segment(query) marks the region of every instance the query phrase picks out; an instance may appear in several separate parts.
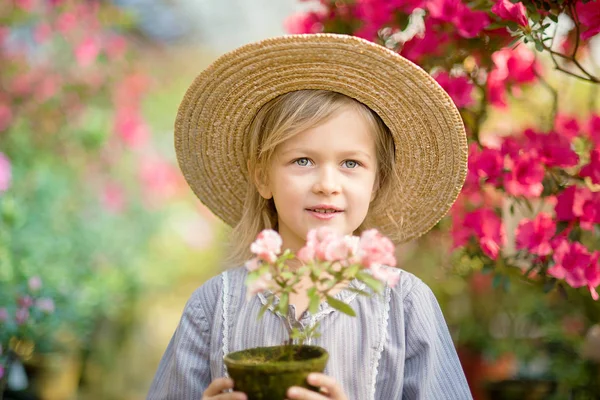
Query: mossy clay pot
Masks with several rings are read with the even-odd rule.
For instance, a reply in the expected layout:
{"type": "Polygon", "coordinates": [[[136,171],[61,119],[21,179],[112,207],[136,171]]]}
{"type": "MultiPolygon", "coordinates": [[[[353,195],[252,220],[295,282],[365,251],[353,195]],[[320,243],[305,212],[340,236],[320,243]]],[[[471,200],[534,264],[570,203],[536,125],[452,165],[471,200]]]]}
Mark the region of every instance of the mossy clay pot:
{"type": "Polygon", "coordinates": [[[310,372],[323,372],[329,356],[325,349],[317,346],[298,345],[282,346],[252,348],[227,354],[224,359],[229,375],[234,381],[234,390],[243,392],[248,396],[248,400],[282,400],[286,398],[287,389],[292,386],[304,387],[316,391],[318,389],[308,384],[306,380],[310,372]]]}

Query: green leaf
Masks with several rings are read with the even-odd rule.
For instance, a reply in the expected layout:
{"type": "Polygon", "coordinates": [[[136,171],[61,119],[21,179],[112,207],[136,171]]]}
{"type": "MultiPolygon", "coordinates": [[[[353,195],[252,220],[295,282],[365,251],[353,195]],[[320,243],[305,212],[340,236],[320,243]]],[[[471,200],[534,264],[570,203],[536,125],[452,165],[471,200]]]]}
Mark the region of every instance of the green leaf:
{"type": "Polygon", "coordinates": [[[285,316],[288,312],[289,298],[289,294],[287,293],[282,293],[280,301],[278,305],[278,309],[279,313],[285,316]]]}
{"type": "Polygon", "coordinates": [[[356,316],[356,315],[353,309],[347,304],[333,297],[327,295],[326,299],[330,306],[341,312],[350,316],[356,316]]]}
{"type": "Polygon", "coordinates": [[[542,43],[538,41],[535,42],[535,47],[537,51],[542,52],[544,51],[544,48],[542,43]]]}
{"type": "Polygon", "coordinates": [[[309,311],[312,315],[318,312],[319,305],[320,303],[320,299],[317,293],[316,294],[316,289],[315,287],[311,287],[307,292],[310,301],[309,302],[309,311]]]}
{"type": "Polygon", "coordinates": [[[356,277],[361,281],[365,283],[368,287],[375,291],[375,292],[380,293],[382,292],[384,286],[382,282],[376,279],[369,274],[361,271],[362,272],[357,273],[356,277]]]}
{"type": "Polygon", "coordinates": [[[267,310],[268,310],[269,306],[269,304],[266,304],[261,307],[261,308],[258,315],[258,319],[261,319],[264,315],[267,310]]]}

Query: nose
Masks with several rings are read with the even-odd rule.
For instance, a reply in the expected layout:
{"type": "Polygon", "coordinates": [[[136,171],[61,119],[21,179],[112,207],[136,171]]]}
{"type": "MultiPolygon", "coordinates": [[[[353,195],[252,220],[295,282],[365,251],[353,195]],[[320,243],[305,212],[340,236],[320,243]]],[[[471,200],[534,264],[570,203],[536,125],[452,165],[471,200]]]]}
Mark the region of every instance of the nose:
{"type": "Polygon", "coordinates": [[[315,182],[313,186],[313,193],[319,194],[330,195],[339,193],[341,191],[340,184],[340,178],[339,180],[337,169],[333,167],[324,166],[317,171],[315,182]]]}

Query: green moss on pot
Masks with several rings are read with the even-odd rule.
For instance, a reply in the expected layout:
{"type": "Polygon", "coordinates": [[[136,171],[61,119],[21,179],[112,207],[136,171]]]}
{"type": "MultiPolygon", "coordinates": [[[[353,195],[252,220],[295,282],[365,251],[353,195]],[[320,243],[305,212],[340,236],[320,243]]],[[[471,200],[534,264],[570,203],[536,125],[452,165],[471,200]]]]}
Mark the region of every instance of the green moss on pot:
{"type": "Polygon", "coordinates": [[[285,398],[287,389],[292,386],[297,386],[317,390],[306,382],[307,376],[312,372],[323,372],[328,359],[328,352],[319,346],[293,345],[289,346],[259,347],[226,354],[224,359],[229,375],[234,381],[235,385],[234,390],[246,393],[249,400],[281,400],[285,398]]]}

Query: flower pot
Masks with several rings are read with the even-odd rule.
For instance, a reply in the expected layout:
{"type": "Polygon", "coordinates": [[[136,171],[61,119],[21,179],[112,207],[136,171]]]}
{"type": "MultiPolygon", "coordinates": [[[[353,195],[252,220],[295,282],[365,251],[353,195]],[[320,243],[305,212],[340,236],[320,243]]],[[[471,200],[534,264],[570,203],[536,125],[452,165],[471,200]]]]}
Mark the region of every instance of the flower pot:
{"type": "Polygon", "coordinates": [[[246,393],[248,400],[281,400],[285,398],[287,389],[292,386],[297,386],[317,390],[305,381],[310,372],[323,372],[328,359],[328,354],[326,350],[318,346],[293,345],[289,346],[257,347],[227,354],[224,359],[229,375],[234,381],[234,390],[246,393]]]}
{"type": "Polygon", "coordinates": [[[541,400],[549,398],[554,392],[556,388],[556,382],[547,380],[529,379],[513,379],[487,383],[486,387],[490,400],[511,400],[515,399],[526,400],[541,400]]]}

